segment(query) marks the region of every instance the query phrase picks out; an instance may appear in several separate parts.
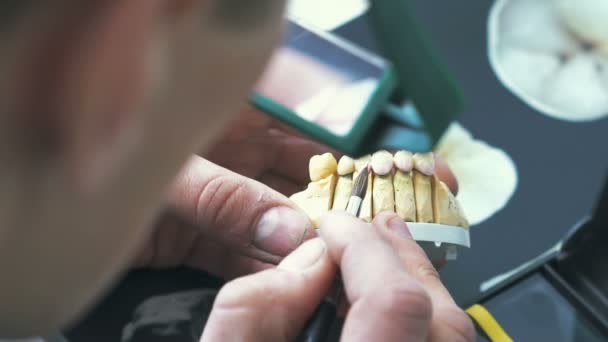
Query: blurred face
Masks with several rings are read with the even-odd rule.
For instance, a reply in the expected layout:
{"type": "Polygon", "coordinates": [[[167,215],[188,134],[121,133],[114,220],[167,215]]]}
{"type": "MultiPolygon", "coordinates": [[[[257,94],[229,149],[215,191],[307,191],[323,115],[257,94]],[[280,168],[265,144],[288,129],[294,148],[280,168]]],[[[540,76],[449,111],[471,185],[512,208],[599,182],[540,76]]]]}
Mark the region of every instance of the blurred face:
{"type": "Polygon", "coordinates": [[[90,299],[132,256],[162,204],[165,191],[189,154],[200,150],[215,138],[223,124],[241,107],[280,37],[283,0],[131,0],[122,2],[106,1],[74,4],[34,10],[23,18],[10,36],[16,39],[2,49],[5,56],[1,68],[9,74],[1,82],[4,97],[0,105],[0,211],[0,270],[13,269],[16,263],[22,270],[43,269],[49,272],[18,272],[0,285],[0,302],[22,301],[35,296],[37,287],[27,285],[44,283],[57,291],[55,298],[65,298],[59,306],[52,298],[38,298],[40,307],[53,307],[54,312],[41,312],[40,317],[70,315],[80,307],[83,298],[90,299]]]}
{"type": "Polygon", "coordinates": [[[163,132],[169,125],[177,127],[175,123],[176,115],[181,117],[182,124],[175,130],[176,136],[183,137],[186,131],[195,139],[195,148],[203,146],[218,133],[218,129],[245,104],[245,100],[268,60],[272,50],[278,42],[281,35],[283,0],[244,1],[240,0],[217,0],[215,1],[198,1],[199,5],[178,21],[167,23],[163,33],[158,36],[155,49],[158,53],[155,62],[161,67],[152,69],[163,71],[157,75],[160,86],[154,90],[166,108],[150,108],[153,116],[161,118],[166,124],[157,121],[163,132]]]}

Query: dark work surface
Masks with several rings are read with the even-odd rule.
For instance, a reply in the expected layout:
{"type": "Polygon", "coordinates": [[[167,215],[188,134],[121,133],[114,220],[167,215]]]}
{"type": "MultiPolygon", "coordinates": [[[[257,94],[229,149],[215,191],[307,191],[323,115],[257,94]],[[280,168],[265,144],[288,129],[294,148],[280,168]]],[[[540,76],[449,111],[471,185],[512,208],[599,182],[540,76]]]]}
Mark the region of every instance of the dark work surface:
{"type": "MultiPolygon", "coordinates": [[[[608,171],[608,119],[587,123],[569,123],[556,120],[532,110],[500,84],[490,66],[486,50],[486,21],[492,1],[455,1],[419,0],[413,2],[417,17],[433,40],[441,56],[462,86],[466,102],[466,109],[461,121],[476,137],[505,150],[514,160],[518,168],[519,180],[517,191],[508,205],[492,218],[473,228],[471,249],[460,254],[459,260],[447,266],[442,273],[445,283],[460,304],[467,305],[477,298],[480,283],[500,273],[507,271],[536,256],[552,246],[578,221],[591,212],[608,171]]],[[[354,40],[366,41],[361,23],[353,22],[337,31],[354,40]]]]}
{"type": "MultiPolygon", "coordinates": [[[[121,334],[126,324],[132,321],[135,308],[151,297],[185,291],[219,287],[223,282],[205,273],[185,268],[164,271],[138,271],[128,274],[110,293],[106,295],[89,315],[79,322],[71,329],[66,334],[70,342],[121,342],[121,334]]],[[[183,342],[176,339],[175,341],[183,342]]]]}
{"type": "Polygon", "coordinates": [[[547,341],[562,342],[585,341],[589,342],[596,341],[603,341],[604,339],[598,330],[569,303],[558,290],[554,287],[539,273],[535,273],[485,303],[485,307],[490,311],[505,330],[516,341],[547,341]]]}

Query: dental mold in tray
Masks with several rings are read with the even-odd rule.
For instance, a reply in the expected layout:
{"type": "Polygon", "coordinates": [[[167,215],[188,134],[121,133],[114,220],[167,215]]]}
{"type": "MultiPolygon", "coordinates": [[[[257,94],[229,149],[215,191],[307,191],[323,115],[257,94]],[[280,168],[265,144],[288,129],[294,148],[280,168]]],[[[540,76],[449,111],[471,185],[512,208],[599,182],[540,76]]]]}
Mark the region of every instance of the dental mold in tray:
{"type": "Polygon", "coordinates": [[[431,260],[437,262],[456,259],[459,248],[470,248],[469,224],[458,201],[445,183],[439,179],[435,173],[435,160],[432,153],[420,154],[413,154],[407,151],[399,151],[393,155],[387,151],[378,151],[371,156],[367,156],[354,160],[346,156],[341,157],[339,163],[331,153],[314,156],[310,159],[309,166],[310,183],[305,190],[291,196],[291,200],[307,213],[314,224],[318,227],[320,216],[331,210],[344,211],[351,195],[354,180],[363,168],[371,164],[367,190],[360,209],[359,218],[370,223],[374,217],[383,211],[394,212],[406,222],[414,239],[421,245],[431,260]]]}

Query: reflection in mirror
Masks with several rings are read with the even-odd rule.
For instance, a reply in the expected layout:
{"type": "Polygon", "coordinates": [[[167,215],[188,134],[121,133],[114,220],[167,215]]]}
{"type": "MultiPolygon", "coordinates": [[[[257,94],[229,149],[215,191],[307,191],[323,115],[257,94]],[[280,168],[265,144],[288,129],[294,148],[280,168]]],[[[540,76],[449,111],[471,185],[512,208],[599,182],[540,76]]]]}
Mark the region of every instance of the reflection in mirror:
{"type": "Polygon", "coordinates": [[[347,135],[365,112],[388,68],[387,64],[380,58],[362,50],[328,33],[316,31],[290,19],[282,46],[276,50],[263,76],[256,87],[258,93],[288,108],[296,115],[309,122],[314,123],[337,135],[347,135]]]}

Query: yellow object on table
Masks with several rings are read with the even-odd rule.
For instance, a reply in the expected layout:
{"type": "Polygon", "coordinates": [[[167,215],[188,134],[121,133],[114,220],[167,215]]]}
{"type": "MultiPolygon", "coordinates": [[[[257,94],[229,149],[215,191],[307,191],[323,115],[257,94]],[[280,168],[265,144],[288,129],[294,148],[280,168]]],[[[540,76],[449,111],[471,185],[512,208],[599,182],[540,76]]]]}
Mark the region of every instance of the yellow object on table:
{"type": "Polygon", "coordinates": [[[488,337],[492,342],[513,342],[513,340],[504,330],[489,311],[483,306],[479,304],[475,304],[466,310],[467,314],[472,318],[488,337]]]}

